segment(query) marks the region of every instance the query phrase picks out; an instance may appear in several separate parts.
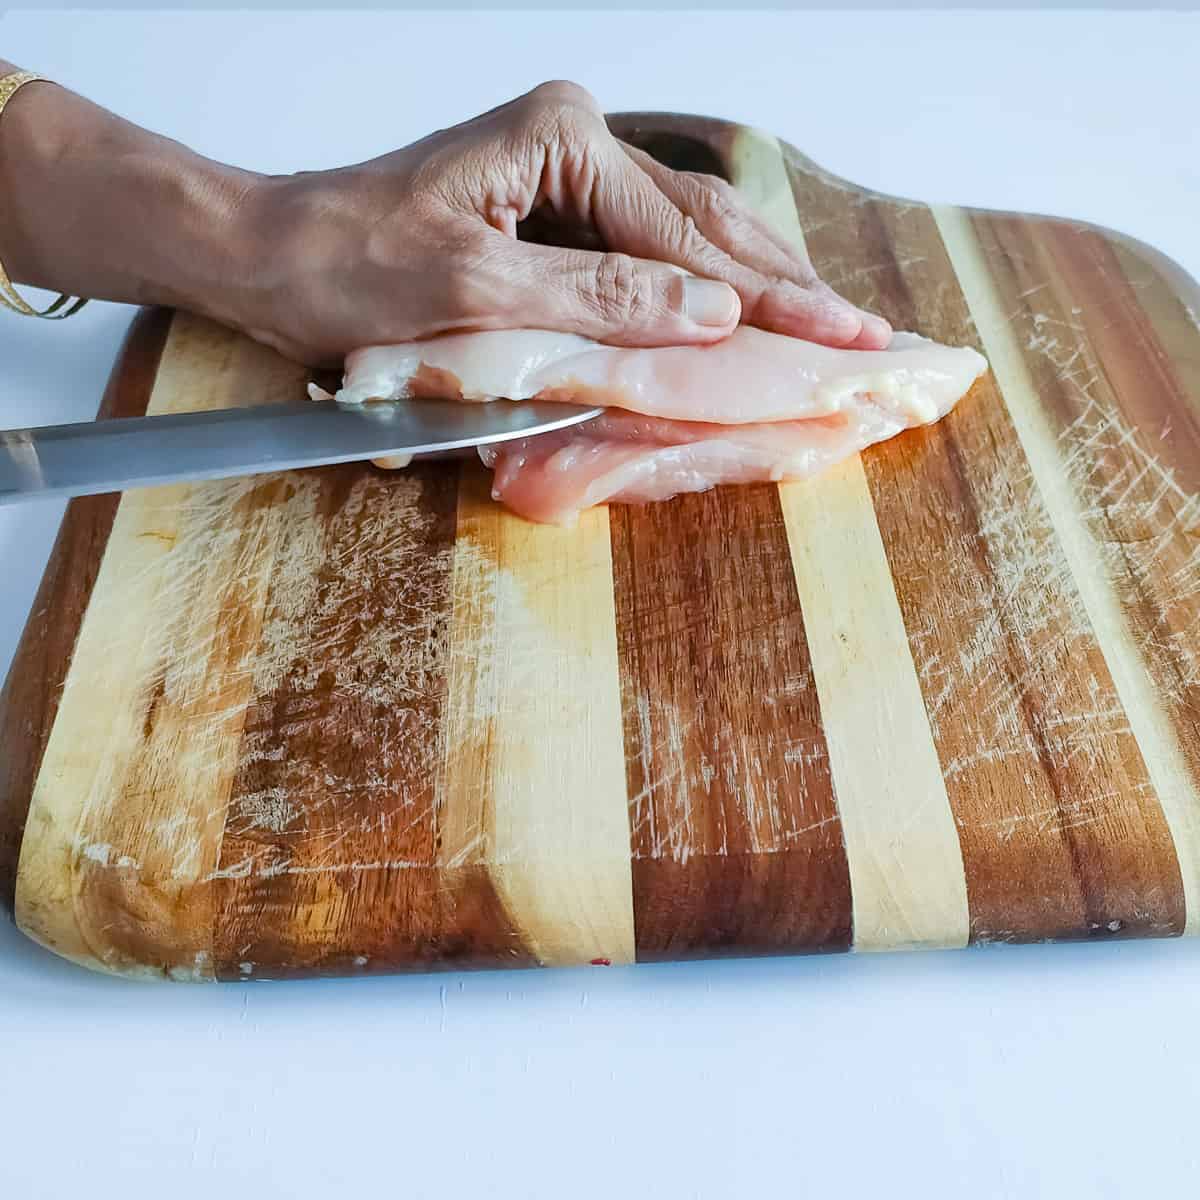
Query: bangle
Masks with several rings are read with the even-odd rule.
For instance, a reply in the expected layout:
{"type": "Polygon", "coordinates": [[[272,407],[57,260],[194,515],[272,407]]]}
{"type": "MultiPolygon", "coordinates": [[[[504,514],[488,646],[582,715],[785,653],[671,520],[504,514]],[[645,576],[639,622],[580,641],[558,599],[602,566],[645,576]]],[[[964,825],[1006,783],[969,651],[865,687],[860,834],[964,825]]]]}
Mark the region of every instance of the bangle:
{"type": "MultiPolygon", "coordinates": [[[[64,319],[79,311],[86,303],[86,298],[73,299],[66,295],[61,295],[44,310],[37,310],[19,295],[0,262],[0,305],[25,316],[40,317],[50,319],[64,319]]],[[[0,78],[0,117],[8,102],[19,89],[27,83],[43,78],[31,72],[20,71],[0,78]]]]}

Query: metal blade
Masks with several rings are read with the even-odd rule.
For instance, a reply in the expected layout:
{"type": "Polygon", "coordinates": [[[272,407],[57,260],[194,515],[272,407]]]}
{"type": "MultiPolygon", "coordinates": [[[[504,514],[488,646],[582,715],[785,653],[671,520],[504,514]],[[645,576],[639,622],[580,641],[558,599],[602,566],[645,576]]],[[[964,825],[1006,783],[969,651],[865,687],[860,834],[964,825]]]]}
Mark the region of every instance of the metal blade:
{"type": "Polygon", "coordinates": [[[594,418],[602,409],[538,401],[475,403],[421,400],[371,403],[361,406],[303,402],[201,412],[115,419],[0,432],[0,505],[35,499],[105,493],[190,480],[214,479],[361,460],[388,455],[425,455],[518,438],[569,426],[594,418]]]}

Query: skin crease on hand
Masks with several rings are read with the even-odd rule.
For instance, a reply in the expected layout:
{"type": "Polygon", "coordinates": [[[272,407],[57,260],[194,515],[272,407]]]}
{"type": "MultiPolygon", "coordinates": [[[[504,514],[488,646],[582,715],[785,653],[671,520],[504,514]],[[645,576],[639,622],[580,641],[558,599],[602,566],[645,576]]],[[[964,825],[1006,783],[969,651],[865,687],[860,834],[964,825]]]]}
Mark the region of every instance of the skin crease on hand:
{"type": "Polygon", "coordinates": [[[309,366],[338,365],[349,350],[455,332],[525,327],[571,332],[619,345],[704,344],[722,339],[741,322],[835,346],[874,350],[888,344],[888,323],[849,305],[820,281],[803,250],[786,242],[746,208],[735,191],[715,177],[672,171],[613,137],[594,98],[577,84],[551,81],[485,114],[370,161],[333,170],[269,176],[227,167],[120,119],[61,88],[35,84],[20,90],[0,119],[0,255],[14,280],[98,298],[170,304],[213,316],[309,366]],[[560,231],[558,246],[526,239],[537,226],[560,231]]]}

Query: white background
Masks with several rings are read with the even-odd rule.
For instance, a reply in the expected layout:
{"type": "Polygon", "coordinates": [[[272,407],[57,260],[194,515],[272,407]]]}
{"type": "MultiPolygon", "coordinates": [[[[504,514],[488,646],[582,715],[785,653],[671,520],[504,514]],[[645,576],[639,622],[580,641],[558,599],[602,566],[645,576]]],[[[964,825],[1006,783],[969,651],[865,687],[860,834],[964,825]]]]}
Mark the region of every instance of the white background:
{"type": "MultiPolygon", "coordinates": [[[[1200,1082],[1200,945],[1147,943],[199,988],[153,987],[100,978],[51,958],[0,921],[0,1196],[207,1196],[218,1181],[290,1198],[357,1194],[563,1196],[1142,1196],[1195,1190],[1200,1082]]],[[[1152,14],[672,14],[559,15],[527,14],[10,14],[0,18],[0,53],[215,156],[271,172],[319,167],[367,157],[479,112],[547,77],[570,77],[592,88],[606,108],[695,110],[767,127],[845,178],[916,198],[1072,215],[1125,230],[1160,247],[1200,277],[1197,57],[1200,16],[1152,14]]],[[[0,427],[91,417],[130,311],[97,303],[63,327],[0,316],[0,427]]],[[[7,668],[62,511],[52,506],[0,511],[0,674],[7,668]]]]}

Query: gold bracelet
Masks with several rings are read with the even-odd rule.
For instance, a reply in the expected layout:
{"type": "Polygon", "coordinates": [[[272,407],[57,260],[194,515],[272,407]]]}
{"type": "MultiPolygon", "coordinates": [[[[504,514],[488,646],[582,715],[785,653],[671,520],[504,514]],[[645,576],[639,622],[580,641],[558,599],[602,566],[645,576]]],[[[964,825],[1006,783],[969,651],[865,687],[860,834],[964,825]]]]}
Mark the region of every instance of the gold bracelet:
{"type": "MultiPolygon", "coordinates": [[[[86,303],[86,298],[73,299],[66,295],[61,295],[44,310],[37,310],[21,297],[0,263],[0,305],[25,316],[53,319],[64,319],[79,311],[86,303]]],[[[0,117],[8,102],[17,91],[27,83],[43,79],[34,73],[19,71],[0,78],[0,117]]]]}

